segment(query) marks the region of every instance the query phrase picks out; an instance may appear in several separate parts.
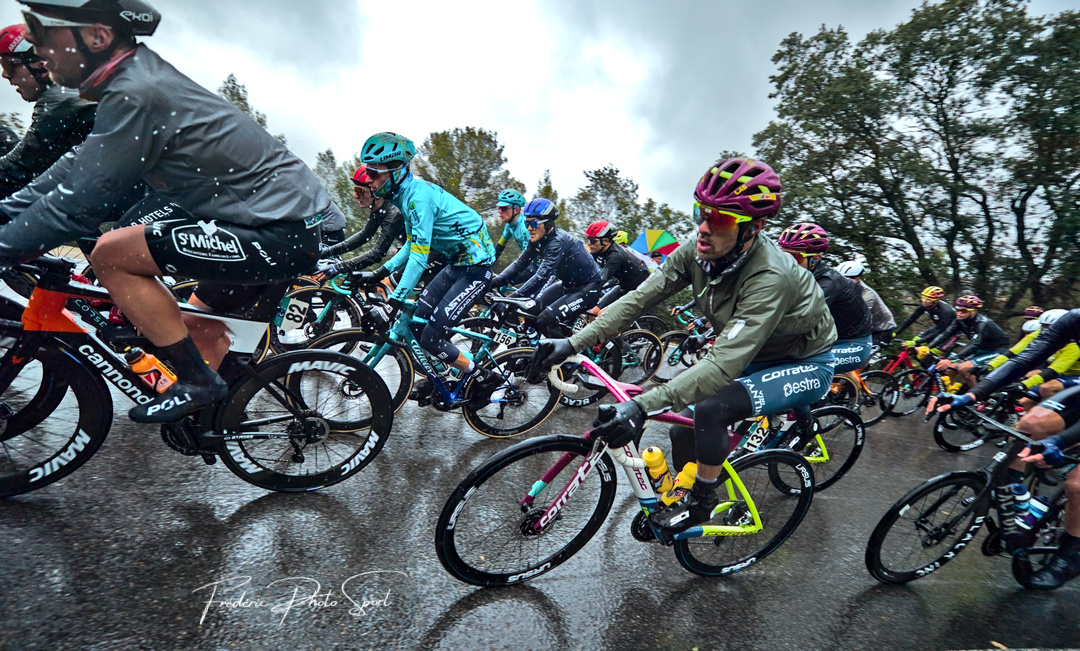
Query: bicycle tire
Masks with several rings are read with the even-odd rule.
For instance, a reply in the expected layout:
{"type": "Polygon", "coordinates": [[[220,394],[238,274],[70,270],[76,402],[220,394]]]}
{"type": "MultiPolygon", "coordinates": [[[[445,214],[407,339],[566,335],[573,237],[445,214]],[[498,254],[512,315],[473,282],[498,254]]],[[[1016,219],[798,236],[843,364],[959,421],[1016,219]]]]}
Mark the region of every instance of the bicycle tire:
{"type": "MultiPolygon", "coordinates": [[[[386,384],[391,396],[391,403],[396,414],[406,401],[413,386],[414,374],[412,362],[407,353],[399,347],[392,347],[388,354],[373,368],[386,384]]],[[[349,328],[332,332],[315,340],[308,346],[307,350],[333,350],[363,361],[364,357],[373,347],[382,344],[379,338],[360,329],[349,328]]]]}
{"type": "Polygon", "coordinates": [[[229,470],[249,483],[268,490],[289,492],[313,490],[341,482],[366,467],[381,451],[391,430],[393,415],[389,391],[375,371],[356,359],[336,352],[323,350],[303,350],[277,355],[253,368],[256,377],[246,377],[234,385],[215,417],[215,432],[266,432],[272,427],[290,433],[288,438],[261,439],[243,438],[225,441],[220,456],[229,470]],[[298,397],[303,403],[285,405],[262,386],[264,381],[271,383],[284,400],[293,401],[290,394],[298,397]],[[297,418],[289,407],[314,410],[316,414],[297,418]],[[313,428],[314,441],[305,440],[304,428],[313,428]],[[272,423],[259,422],[271,419],[278,420],[272,423]]]}
{"type": "MultiPolygon", "coordinates": [[[[604,398],[608,393],[607,389],[603,387],[595,389],[589,388],[578,382],[577,378],[589,379],[594,385],[596,381],[591,375],[579,367],[567,375],[564,371],[563,380],[580,388],[572,397],[566,394],[560,394],[559,403],[568,407],[582,407],[592,405],[604,398]]],[[[618,379],[622,372],[623,343],[617,338],[605,344],[599,346],[599,351],[596,346],[590,351],[582,351],[582,353],[594,359],[595,363],[613,378],[618,379]]]]}
{"type": "MultiPolygon", "coordinates": [[[[841,479],[853,466],[861,454],[865,441],[865,428],[858,414],[852,410],[838,406],[827,406],[812,411],[811,415],[814,419],[814,438],[799,449],[794,451],[807,460],[814,473],[814,491],[819,492],[825,490],[841,479]]],[[[782,476],[777,473],[769,475],[778,489],[793,495],[799,491],[800,487],[787,484],[782,476]]],[[[781,442],[779,447],[790,448],[795,444],[796,428],[791,428],[781,442]]]]}
{"type": "Polygon", "coordinates": [[[608,455],[601,455],[597,464],[565,502],[558,515],[538,533],[527,525],[536,523],[548,506],[577,475],[583,462],[592,452],[592,443],[581,437],[555,435],[535,438],[515,445],[495,455],[476,468],[456,487],[443,508],[436,526],[435,546],[440,563],[454,578],[478,586],[499,586],[522,582],[550,571],[570,558],[586,544],[603,524],[614,502],[616,489],[614,466],[608,455]],[[523,512],[522,501],[537,485],[537,481],[565,454],[570,455],[570,462],[534,496],[530,507],[523,512]]]}
{"type": "Polygon", "coordinates": [[[698,361],[703,355],[703,351],[697,351],[690,353],[683,350],[685,342],[689,337],[688,333],[681,331],[671,331],[661,336],[661,359],[657,370],[652,379],[654,383],[662,384],[668,382],[698,361]]]}
{"type": "Polygon", "coordinates": [[[840,406],[853,410],[857,409],[858,401],[858,390],[853,382],[845,376],[841,375],[836,375],[832,378],[828,393],[812,406],[815,408],[819,408],[827,406],[840,406]]]}
{"type": "Polygon", "coordinates": [[[623,343],[622,350],[622,371],[620,381],[640,386],[649,381],[656,372],[659,366],[661,357],[661,344],[658,336],[649,330],[643,329],[637,329],[624,332],[620,337],[623,343]]]}
{"type": "Polygon", "coordinates": [[[956,472],[936,477],[913,489],[889,509],[876,526],[868,542],[865,557],[866,568],[877,581],[893,584],[902,584],[934,572],[950,560],[973,540],[986,518],[989,501],[977,498],[986,487],[987,479],[976,472],[956,472]],[[923,551],[923,559],[913,563],[912,556],[923,551]],[[894,555],[890,541],[895,541],[899,552],[894,555]],[[945,517],[942,522],[934,522],[934,517],[945,517]],[[973,500],[970,504],[963,504],[968,499],[973,500]],[[953,514],[960,514],[959,520],[953,514]]]}
{"type": "Polygon", "coordinates": [[[950,411],[938,414],[934,420],[933,431],[934,440],[940,448],[952,453],[957,453],[974,449],[983,445],[994,433],[979,426],[980,422],[976,419],[973,423],[963,422],[962,410],[950,411]]]}
{"type": "MultiPolygon", "coordinates": [[[[677,541],[674,547],[677,560],[687,570],[703,576],[719,576],[736,572],[757,563],[773,552],[795,531],[809,509],[814,490],[813,474],[804,460],[794,453],[786,450],[767,450],[743,456],[730,463],[749,492],[763,524],[763,529],[760,533],[731,536],[711,536],[677,541]],[[773,472],[800,478],[789,483],[798,483],[802,486],[798,495],[792,496],[776,489],[770,477],[773,472]]],[[[709,523],[723,523],[727,515],[738,515],[734,508],[709,523]]]]}
{"type": "Polygon", "coordinates": [[[863,421],[864,426],[869,427],[881,421],[889,414],[897,399],[897,386],[894,376],[878,369],[859,373],[863,382],[870,391],[869,396],[860,390],[859,407],[858,412],[863,421]]]}
{"type": "Polygon", "coordinates": [[[909,369],[896,374],[897,388],[897,400],[889,414],[895,416],[906,416],[916,411],[927,404],[933,391],[933,387],[928,387],[928,383],[933,383],[928,371],[921,369],[909,369]]]}
{"type": "MultiPolygon", "coordinates": [[[[479,408],[467,404],[463,409],[466,422],[479,433],[492,438],[507,438],[526,433],[541,424],[555,410],[562,393],[546,381],[537,385],[527,383],[526,379],[533,352],[533,348],[515,348],[497,353],[492,357],[481,361],[481,366],[502,373],[506,381],[500,389],[505,392],[501,398],[479,408]]],[[[466,386],[465,397],[470,395],[473,384],[466,386]]]]}
{"type": "Polygon", "coordinates": [[[635,329],[643,329],[651,332],[659,337],[670,330],[670,327],[659,317],[652,315],[644,315],[638,317],[633,323],[635,329]]]}
{"type": "Polygon", "coordinates": [[[0,420],[0,497],[8,497],[40,489],[69,475],[89,460],[105,440],[112,423],[112,398],[101,376],[88,368],[62,344],[50,342],[38,350],[0,397],[0,404],[12,413],[0,420]],[[50,387],[42,391],[42,368],[55,378],[50,387]]]}
{"type": "Polygon", "coordinates": [[[285,294],[284,298],[301,301],[309,306],[301,318],[301,325],[288,331],[273,326],[269,328],[269,346],[276,354],[306,348],[315,340],[331,332],[348,328],[359,328],[361,324],[361,308],[353,298],[325,287],[309,286],[293,290],[285,294]],[[326,310],[330,310],[323,322],[317,320],[326,310]]]}

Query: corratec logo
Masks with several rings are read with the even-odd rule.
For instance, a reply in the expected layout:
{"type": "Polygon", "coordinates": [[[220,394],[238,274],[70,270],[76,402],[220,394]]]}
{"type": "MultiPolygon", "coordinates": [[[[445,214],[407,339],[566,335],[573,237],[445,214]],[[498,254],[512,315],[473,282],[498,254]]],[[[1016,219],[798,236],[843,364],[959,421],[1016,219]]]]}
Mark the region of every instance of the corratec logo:
{"type": "Polygon", "coordinates": [[[247,256],[243,250],[239,239],[232,233],[218,228],[214,220],[207,222],[201,220],[194,225],[175,228],[171,233],[176,250],[186,256],[204,260],[223,261],[244,261],[247,256]]]}

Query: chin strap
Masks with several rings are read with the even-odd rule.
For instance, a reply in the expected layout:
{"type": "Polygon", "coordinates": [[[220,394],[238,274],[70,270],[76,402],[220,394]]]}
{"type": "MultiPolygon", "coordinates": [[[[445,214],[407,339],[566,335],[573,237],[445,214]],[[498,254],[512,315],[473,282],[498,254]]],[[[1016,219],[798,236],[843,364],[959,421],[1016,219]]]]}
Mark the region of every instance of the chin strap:
{"type": "Polygon", "coordinates": [[[121,42],[119,38],[115,38],[107,49],[97,54],[92,53],[85,43],[78,28],[74,27],[69,27],[75,42],[77,50],[83,55],[87,63],[80,80],[80,85],[85,82],[100,66],[113,58],[116,48],[121,42]]]}

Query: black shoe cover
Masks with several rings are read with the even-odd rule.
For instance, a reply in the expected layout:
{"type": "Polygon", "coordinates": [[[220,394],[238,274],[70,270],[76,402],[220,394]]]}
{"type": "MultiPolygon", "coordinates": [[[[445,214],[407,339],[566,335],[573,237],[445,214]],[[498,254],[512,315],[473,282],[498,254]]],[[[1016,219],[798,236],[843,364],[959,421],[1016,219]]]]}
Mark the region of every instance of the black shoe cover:
{"type": "Polygon", "coordinates": [[[197,385],[178,382],[174,384],[149,403],[136,406],[129,411],[129,419],[139,423],[171,423],[214,403],[225,397],[228,391],[228,385],[219,377],[215,375],[215,382],[210,385],[197,385]]]}
{"type": "Polygon", "coordinates": [[[650,516],[650,522],[668,532],[677,533],[706,522],[711,518],[713,510],[719,503],[714,487],[703,491],[694,489],[681,500],[668,508],[657,512],[650,516]]]}
{"type": "Polygon", "coordinates": [[[1080,574],[1080,556],[1074,552],[1062,554],[1059,550],[1044,568],[1033,574],[1030,580],[1030,587],[1034,589],[1045,590],[1057,589],[1080,574]]]}
{"type": "Polygon", "coordinates": [[[479,369],[474,378],[471,389],[469,391],[469,400],[470,406],[474,409],[480,409],[488,405],[494,392],[502,386],[504,382],[503,377],[494,371],[486,369],[479,369]]]}

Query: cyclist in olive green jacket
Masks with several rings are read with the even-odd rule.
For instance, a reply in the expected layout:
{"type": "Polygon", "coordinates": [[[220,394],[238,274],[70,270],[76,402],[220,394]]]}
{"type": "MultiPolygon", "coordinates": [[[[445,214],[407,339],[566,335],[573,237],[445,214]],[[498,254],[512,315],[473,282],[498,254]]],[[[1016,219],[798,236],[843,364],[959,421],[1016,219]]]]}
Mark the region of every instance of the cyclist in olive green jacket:
{"type": "Polygon", "coordinates": [[[624,403],[601,406],[593,433],[617,448],[639,437],[647,415],[694,406],[694,429],[672,427],[673,455],[676,469],[696,459],[698,465],[693,489],[683,500],[653,515],[653,523],[667,531],[680,531],[708,520],[717,501],[715,490],[722,463],[728,454],[728,427],[736,421],[758,414],[773,414],[793,409],[805,417],[811,404],[827,393],[833,374],[832,346],[837,332],[821,290],[813,276],[769,240],[758,236],[768,218],[779,212],[781,182],[769,165],[751,159],[726,159],[709,168],[696,188],[694,210],[699,225],[696,246],[680,246],[659,270],[634,291],[617,301],[595,322],[569,339],[541,340],[536,353],[537,363],[545,368],[561,362],[577,351],[613,339],[642,312],[690,285],[700,307],[719,332],[709,355],[671,381],[624,403]]]}

